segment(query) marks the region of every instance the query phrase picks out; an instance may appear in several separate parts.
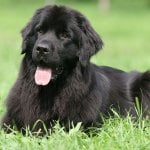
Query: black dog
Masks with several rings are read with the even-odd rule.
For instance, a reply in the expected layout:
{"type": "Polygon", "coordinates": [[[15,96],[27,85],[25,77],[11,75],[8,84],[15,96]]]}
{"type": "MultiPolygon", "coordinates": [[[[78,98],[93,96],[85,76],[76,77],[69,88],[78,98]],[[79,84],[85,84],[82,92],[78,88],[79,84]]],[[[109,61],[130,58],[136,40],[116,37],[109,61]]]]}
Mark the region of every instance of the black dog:
{"type": "MultiPolygon", "coordinates": [[[[120,115],[125,115],[129,112],[132,117],[137,116],[135,105],[135,99],[138,97],[144,116],[150,116],[150,72],[141,73],[137,72],[132,72],[128,73],[108,67],[99,67],[91,63],[90,62],[90,57],[98,52],[98,50],[102,48],[103,44],[101,39],[91,26],[87,19],[81,14],[79,12],[63,6],[48,6],[38,9],[32,19],[22,31],[23,42],[22,47],[22,54],[26,54],[23,58],[18,78],[11,91],[7,99],[7,111],[2,122],[3,126],[14,125],[20,130],[29,126],[32,128],[34,124],[37,120],[41,120],[46,124],[47,129],[51,127],[51,123],[55,120],[59,120],[67,129],[70,121],[75,124],[78,122],[82,122],[84,127],[88,127],[102,121],[100,120],[100,114],[107,116],[111,114],[111,108],[115,109],[120,115]]],[[[42,123],[37,123],[36,130],[42,127],[42,123]]]]}

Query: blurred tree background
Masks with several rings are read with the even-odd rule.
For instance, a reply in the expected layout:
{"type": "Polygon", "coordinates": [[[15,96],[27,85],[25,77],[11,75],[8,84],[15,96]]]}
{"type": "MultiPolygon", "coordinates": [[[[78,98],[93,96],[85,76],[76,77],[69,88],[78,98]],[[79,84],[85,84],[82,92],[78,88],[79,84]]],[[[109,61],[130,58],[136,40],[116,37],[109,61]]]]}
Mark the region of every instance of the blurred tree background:
{"type": "Polygon", "coordinates": [[[0,4],[4,4],[8,3],[12,4],[19,3],[37,3],[35,2],[40,3],[38,2],[45,3],[67,3],[65,4],[72,3],[85,3],[86,6],[86,3],[95,3],[99,4],[101,8],[107,9],[116,7],[120,7],[121,9],[124,8],[129,8],[133,9],[136,8],[150,8],[150,0],[124,0],[126,1],[122,0],[0,0],[0,4]],[[106,7],[108,8],[105,8],[106,7]]]}

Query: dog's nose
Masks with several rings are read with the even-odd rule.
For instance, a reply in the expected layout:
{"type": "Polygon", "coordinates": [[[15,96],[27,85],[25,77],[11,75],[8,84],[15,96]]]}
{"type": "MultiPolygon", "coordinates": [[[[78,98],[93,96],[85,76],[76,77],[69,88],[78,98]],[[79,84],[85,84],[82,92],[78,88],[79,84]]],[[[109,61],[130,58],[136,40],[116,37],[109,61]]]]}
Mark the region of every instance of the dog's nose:
{"type": "Polygon", "coordinates": [[[48,46],[44,45],[40,44],[42,45],[38,45],[36,48],[37,53],[42,54],[48,54],[49,53],[49,49],[48,46]]]}

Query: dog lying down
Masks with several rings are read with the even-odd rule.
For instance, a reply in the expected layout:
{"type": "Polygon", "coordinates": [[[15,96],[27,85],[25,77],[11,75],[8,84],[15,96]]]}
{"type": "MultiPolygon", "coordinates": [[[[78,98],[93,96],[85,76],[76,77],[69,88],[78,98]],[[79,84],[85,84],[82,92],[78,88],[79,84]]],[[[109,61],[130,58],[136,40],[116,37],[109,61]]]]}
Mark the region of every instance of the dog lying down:
{"type": "MultiPolygon", "coordinates": [[[[102,48],[103,44],[102,40],[92,27],[89,22],[80,12],[64,6],[51,6],[49,5],[37,10],[32,18],[22,31],[22,36],[23,40],[22,45],[22,54],[24,54],[18,77],[7,98],[7,110],[2,120],[2,126],[6,128],[14,126],[19,130],[25,129],[28,125],[31,130],[37,120],[41,120],[45,125],[47,129],[51,128],[53,122],[57,120],[67,129],[69,126],[69,122],[73,122],[75,124],[82,122],[84,128],[95,126],[99,123],[101,123],[101,114],[106,117],[112,114],[112,109],[122,116],[126,116],[128,113],[133,117],[137,117],[136,106],[135,102],[138,98],[144,116],[150,116],[150,71],[142,73],[138,72],[126,72],[106,66],[97,66],[91,63],[90,62],[90,58],[98,52],[102,48]]],[[[43,128],[43,124],[39,122],[34,129],[36,131],[43,128]]]]}

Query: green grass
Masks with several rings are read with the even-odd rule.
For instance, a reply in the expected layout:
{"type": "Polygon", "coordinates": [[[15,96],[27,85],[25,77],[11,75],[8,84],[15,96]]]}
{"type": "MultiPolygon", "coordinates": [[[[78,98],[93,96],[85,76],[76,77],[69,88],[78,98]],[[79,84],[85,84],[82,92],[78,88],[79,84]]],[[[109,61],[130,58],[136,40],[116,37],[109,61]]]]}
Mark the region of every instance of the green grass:
{"type": "MultiPolygon", "coordinates": [[[[99,65],[106,65],[123,69],[127,71],[134,70],[144,71],[145,70],[150,69],[150,61],[149,56],[150,46],[149,42],[150,36],[150,30],[149,26],[150,22],[150,14],[148,9],[141,8],[139,9],[129,9],[125,8],[121,9],[116,7],[106,14],[102,14],[95,3],[79,3],[67,1],[67,5],[79,10],[87,16],[96,30],[101,36],[105,44],[103,50],[94,57],[92,59],[93,62],[99,65]]],[[[150,121],[144,120],[139,123],[132,123],[129,117],[122,119],[116,116],[115,118],[111,118],[105,121],[104,125],[96,130],[96,136],[88,136],[79,129],[80,125],[71,130],[69,133],[65,133],[62,129],[56,126],[55,131],[49,138],[45,137],[39,138],[31,135],[27,136],[23,136],[17,132],[9,134],[6,134],[0,129],[0,150],[19,150],[38,149],[45,150],[49,149],[62,150],[75,150],[79,149],[100,150],[110,150],[108,149],[117,150],[123,149],[132,150],[146,150],[150,149],[150,121]]],[[[5,110],[4,101],[8,92],[17,76],[19,66],[22,56],[20,55],[21,49],[21,38],[20,31],[32,15],[36,8],[43,6],[47,1],[33,1],[32,5],[23,1],[18,2],[17,0],[11,1],[12,0],[4,1],[0,0],[0,18],[1,22],[0,33],[0,101],[0,117],[5,110]]]]}
{"type": "Polygon", "coordinates": [[[55,132],[50,136],[40,137],[33,136],[29,131],[29,136],[22,136],[20,133],[16,132],[10,134],[6,134],[2,131],[0,131],[0,149],[13,150],[35,150],[33,149],[40,150],[94,150],[109,150],[111,147],[111,150],[125,150],[123,149],[132,150],[149,150],[150,139],[149,126],[148,128],[149,123],[145,121],[142,121],[138,124],[134,124],[129,117],[122,119],[116,116],[115,118],[107,120],[103,126],[92,132],[96,135],[88,135],[84,133],[80,130],[80,123],[74,128],[69,131],[68,133],[64,132],[63,128],[60,128],[57,124],[54,129],[55,132]]]}

